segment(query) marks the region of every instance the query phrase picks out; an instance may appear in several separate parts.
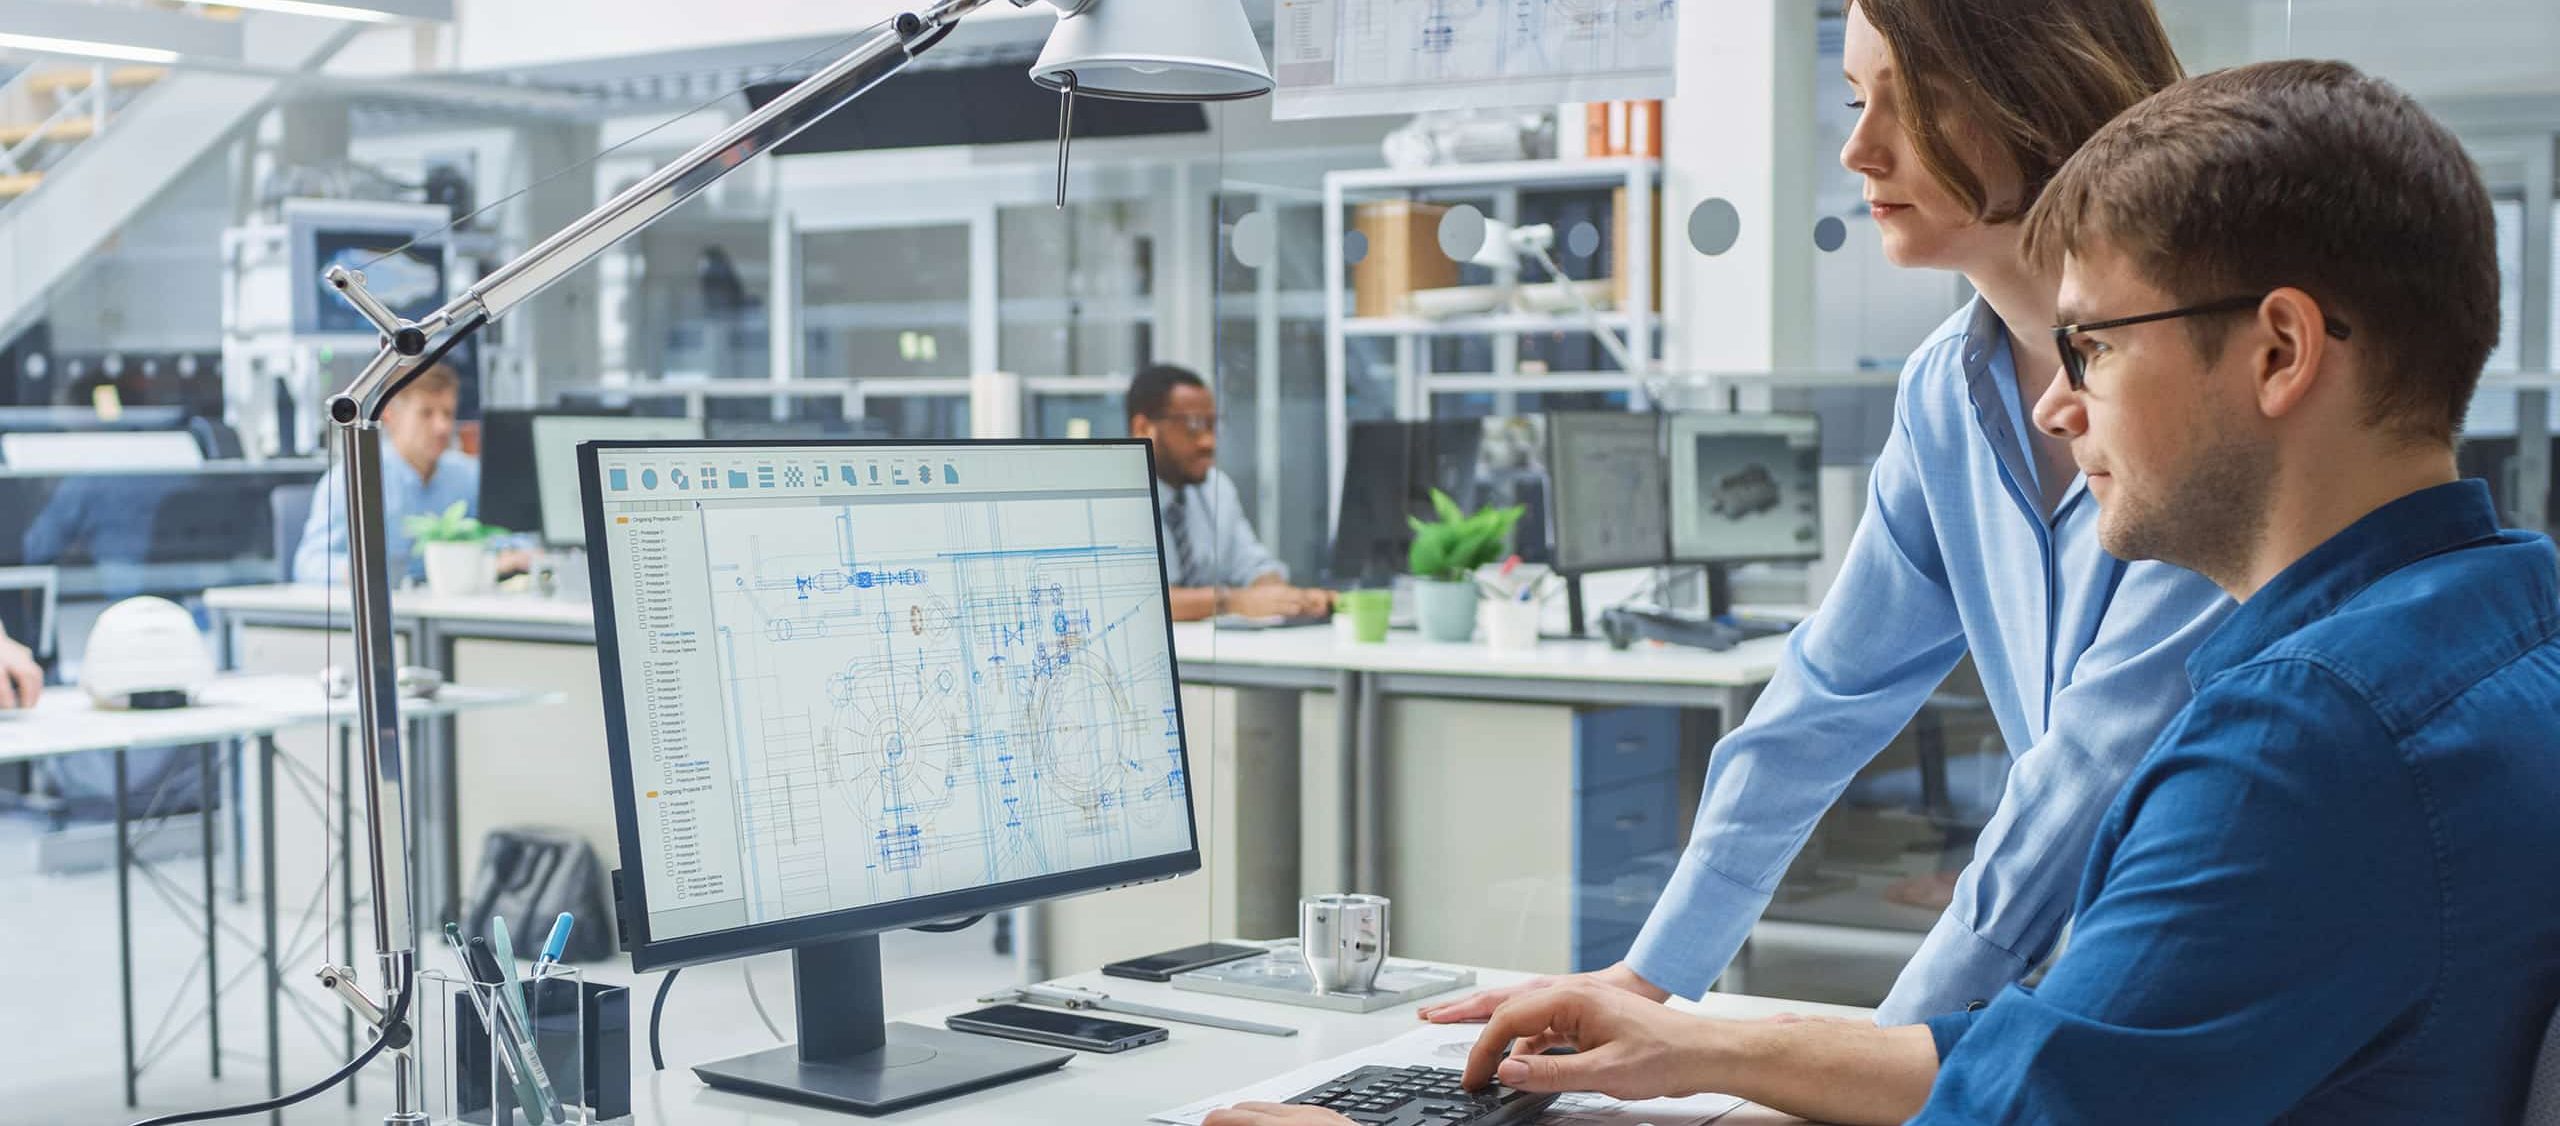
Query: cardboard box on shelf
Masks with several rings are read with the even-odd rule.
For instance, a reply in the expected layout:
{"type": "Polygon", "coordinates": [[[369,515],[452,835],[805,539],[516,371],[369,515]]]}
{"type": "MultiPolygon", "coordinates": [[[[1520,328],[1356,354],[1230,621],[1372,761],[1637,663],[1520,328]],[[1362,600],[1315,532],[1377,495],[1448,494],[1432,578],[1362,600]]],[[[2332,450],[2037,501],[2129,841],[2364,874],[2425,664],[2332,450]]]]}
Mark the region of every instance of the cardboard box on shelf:
{"type": "Polygon", "coordinates": [[[1353,225],[1368,240],[1367,256],[1353,266],[1352,282],[1355,292],[1355,315],[1365,318],[1404,315],[1407,296],[1416,290],[1441,288],[1456,285],[1460,267],[1440,249],[1438,231],[1446,207],[1410,201],[1383,201],[1357,206],[1353,225]]]}
{"type": "MultiPolygon", "coordinates": [[[[1613,191],[1612,220],[1614,236],[1612,266],[1616,308],[1623,310],[1633,306],[1630,287],[1632,248],[1628,189],[1621,187],[1613,191]]],[[[1662,194],[1658,189],[1653,195],[1652,248],[1652,266],[1653,290],[1647,310],[1658,311],[1661,305],[1663,273],[1662,194]]]]}

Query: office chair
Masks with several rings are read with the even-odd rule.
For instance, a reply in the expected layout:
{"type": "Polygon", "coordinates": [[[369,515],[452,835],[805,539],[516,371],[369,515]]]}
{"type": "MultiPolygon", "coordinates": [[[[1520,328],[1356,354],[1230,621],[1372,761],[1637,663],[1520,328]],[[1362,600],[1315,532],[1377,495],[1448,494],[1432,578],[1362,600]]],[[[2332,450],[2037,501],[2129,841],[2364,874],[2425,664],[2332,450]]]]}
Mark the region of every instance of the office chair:
{"type": "Polygon", "coordinates": [[[2528,1100],[2522,1122],[2524,1126],[2560,1126],[2560,1010],[2555,1012],[2542,1042],[2538,1061],[2528,1089],[2528,1100]]]}
{"type": "Polygon", "coordinates": [[[268,495],[272,524],[272,534],[279,581],[293,582],[293,564],[318,486],[314,484],[291,484],[274,487],[268,495]]]}

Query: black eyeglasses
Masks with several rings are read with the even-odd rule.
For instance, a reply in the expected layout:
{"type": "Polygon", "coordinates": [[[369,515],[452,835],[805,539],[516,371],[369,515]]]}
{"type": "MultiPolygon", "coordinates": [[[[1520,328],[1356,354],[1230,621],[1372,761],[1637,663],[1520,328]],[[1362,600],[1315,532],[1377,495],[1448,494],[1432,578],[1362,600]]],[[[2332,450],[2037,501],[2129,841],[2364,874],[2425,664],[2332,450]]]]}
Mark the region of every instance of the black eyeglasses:
{"type": "Polygon", "coordinates": [[[1181,425],[1195,438],[1214,433],[1220,428],[1220,416],[1216,414],[1173,412],[1149,416],[1159,423],[1181,425]]]}
{"type": "MultiPolygon", "coordinates": [[[[2196,316],[2225,314],[2257,309],[2266,299],[2262,296],[2236,297],[2161,312],[2102,321],[2061,326],[2054,329],[2054,338],[2069,385],[2076,392],[2085,391],[2087,359],[2073,344],[2073,338],[2086,333],[2196,316]]],[[[2351,330],[2343,321],[2332,318],[2327,321],[2326,334],[2342,341],[2349,339],[2351,330]]]]}

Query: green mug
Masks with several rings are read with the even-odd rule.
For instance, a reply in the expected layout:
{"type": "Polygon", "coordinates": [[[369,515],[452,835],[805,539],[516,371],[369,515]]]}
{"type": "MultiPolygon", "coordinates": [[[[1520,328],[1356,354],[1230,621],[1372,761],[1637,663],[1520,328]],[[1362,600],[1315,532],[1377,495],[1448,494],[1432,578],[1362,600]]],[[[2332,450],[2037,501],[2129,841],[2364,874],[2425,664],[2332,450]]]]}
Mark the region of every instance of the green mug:
{"type": "Polygon", "coordinates": [[[1337,607],[1351,617],[1356,639],[1364,643],[1383,643],[1389,631],[1393,595],[1391,590],[1375,589],[1346,591],[1337,598],[1337,607]]]}

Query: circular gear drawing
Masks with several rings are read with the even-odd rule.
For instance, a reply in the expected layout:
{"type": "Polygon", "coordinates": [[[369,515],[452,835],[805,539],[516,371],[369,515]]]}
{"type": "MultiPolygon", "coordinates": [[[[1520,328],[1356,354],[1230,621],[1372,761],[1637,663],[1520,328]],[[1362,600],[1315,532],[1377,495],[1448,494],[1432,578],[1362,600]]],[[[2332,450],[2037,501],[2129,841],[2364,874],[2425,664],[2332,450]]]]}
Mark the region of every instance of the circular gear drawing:
{"type": "Polygon", "coordinates": [[[1136,796],[1149,780],[1144,774],[1142,742],[1137,738],[1143,726],[1108,669],[1096,661],[1060,665],[1039,685],[1023,723],[1034,734],[1032,755],[1042,785],[1089,815],[1126,805],[1145,806],[1136,796]]]}
{"type": "Polygon", "coordinates": [[[907,823],[948,806],[955,789],[954,773],[964,750],[965,733],[951,695],[930,683],[916,684],[911,672],[895,674],[884,663],[855,666],[829,680],[829,695],[837,705],[833,721],[836,776],[857,814],[872,823],[907,823]]]}

